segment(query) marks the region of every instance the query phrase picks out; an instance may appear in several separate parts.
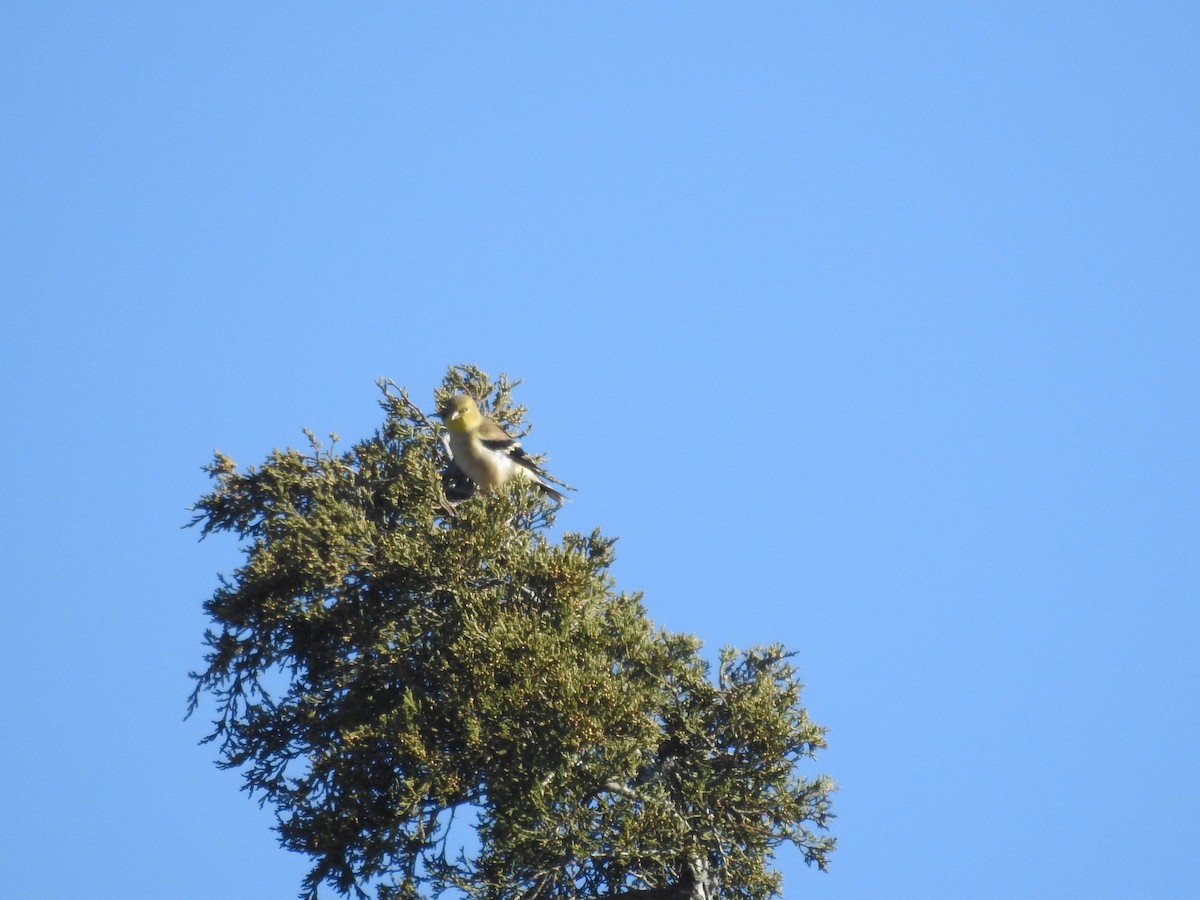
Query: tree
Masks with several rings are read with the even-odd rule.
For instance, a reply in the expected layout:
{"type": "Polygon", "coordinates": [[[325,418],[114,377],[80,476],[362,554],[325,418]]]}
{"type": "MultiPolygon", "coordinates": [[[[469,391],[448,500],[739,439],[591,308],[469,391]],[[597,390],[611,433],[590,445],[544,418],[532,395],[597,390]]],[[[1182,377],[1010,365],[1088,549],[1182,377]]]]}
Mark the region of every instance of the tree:
{"type": "MultiPolygon", "coordinates": [[[[213,623],[205,634],[207,668],[196,674],[189,712],[208,694],[217,706],[212,733],[222,767],[242,770],[245,789],[275,810],[281,845],[312,858],[301,896],[315,898],[323,882],[343,894],[391,900],[443,894],[493,900],[620,896],[636,900],[761,899],[778,892],[780,881],[769,865],[776,847],[789,842],[822,870],[835,843],[828,835],[830,779],[803,777],[798,765],[826,743],[799,703],[801,687],[782,647],[721,652],[714,679],[694,637],[654,629],[637,594],[617,592],[610,574],[614,541],[597,532],[548,539],[556,508],[527,485],[449,502],[469,492],[433,426],[401,388],[382,380],[384,425],[344,453],[308,435],[308,449],[274,451],[263,465],[242,470],[221,453],[207,469],[215,485],[194,507],[203,535],[228,531],[243,541],[245,560],[204,605],[213,623]]],[[[461,391],[490,402],[491,415],[511,429],[519,428],[526,410],[512,403],[512,383],[502,376],[494,383],[474,367],[451,368],[436,399],[461,391]]]]}

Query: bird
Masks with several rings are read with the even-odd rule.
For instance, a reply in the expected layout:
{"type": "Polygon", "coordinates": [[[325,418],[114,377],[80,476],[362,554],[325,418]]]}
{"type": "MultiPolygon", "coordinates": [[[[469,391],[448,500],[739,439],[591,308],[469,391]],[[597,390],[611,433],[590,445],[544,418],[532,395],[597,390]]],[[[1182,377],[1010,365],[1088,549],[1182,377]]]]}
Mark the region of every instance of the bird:
{"type": "Polygon", "coordinates": [[[546,484],[544,479],[549,477],[521,448],[519,442],[513,438],[495,421],[481,413],[475,400],[465,394],[456,394],[441,405],[437,413],[449,430],[449,449],[454,462],[480,490],[489,491],[499,488],[515,476],[522,479],[561,505],[566,498],[562,493],[546,484]]]}

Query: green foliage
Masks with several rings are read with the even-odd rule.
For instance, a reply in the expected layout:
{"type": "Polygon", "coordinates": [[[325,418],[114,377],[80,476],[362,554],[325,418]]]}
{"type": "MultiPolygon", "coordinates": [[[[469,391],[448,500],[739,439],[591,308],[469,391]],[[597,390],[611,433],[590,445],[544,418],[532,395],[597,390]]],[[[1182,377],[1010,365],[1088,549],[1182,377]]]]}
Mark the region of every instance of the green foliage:
{"type": "MultiPolygon", "coordinates": [[[[822,869],[834,840],[809,830],[826,828],[831,781],[801,777],[797,765],[825,743],[799,703],[800,684],[780,647],[723,654],[715,684],[694,638],[653,629],[638,596],[617,592],[609,575],[614,541],[597,532],[546,538],[556,509],[526,485],[448,503],[471,488],[453,471],[437,430],[400,388],[382,381],[385,421],[377,433],[344,452],[322,446],[310,432],[308,449],[278,451],[245,472],[220,453],[207,469],[216,486],[195,505],[202,533],[231,532],[244,542],[245,560],[208,600],[207,669],[197,674],[191,709],[207,693],[217,704],[213,732],[222,766],[242,770],[246,789],[276,810],[281,843],[313,859],[302,896],[315,897],[322,882],[345,894],[397,898],[453,893],[480,898],[583,898],[625,891],[646,897],[689,896],[703,884],[719,895],[757,900],[779,891],[769,860],[780,843],[791,842],[822,869]],[[469,852],[457,845],[456,813],[477,832],[469,852]]],[[[461,366],[451,370],[437,398],[462,390],[489,404],[491,415],[516,430],[525,412],[510,401],[513,383],[461,366]]]]}

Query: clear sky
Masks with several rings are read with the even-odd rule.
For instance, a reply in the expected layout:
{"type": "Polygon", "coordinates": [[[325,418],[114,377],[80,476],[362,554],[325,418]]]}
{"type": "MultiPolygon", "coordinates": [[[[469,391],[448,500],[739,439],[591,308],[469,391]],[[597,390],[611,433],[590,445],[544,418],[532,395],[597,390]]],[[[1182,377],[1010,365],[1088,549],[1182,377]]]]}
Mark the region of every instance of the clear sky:
{"type": "Polygon", "coordinates": [[[208,719],[183,720],[189,671],[201,664],[202,602],[239,557],[234,544],[181,530],[214,447],[246,466],[311,429],[356,440],[378,424],[376,377],[391,376],[427,405],[448,364],[469,362],[526,380],[518,393],[536,426],[526,444],[579,490],[559,524],[619,535],[618,586],[644,590],[651,617],[717,647],[782,641],[796,650],[812,718],[829,727],[830,748],[814,767],[837,778],[838,850],[828,875],[781,855],[788,898],[1189,898],[1200,896],[1200,613],[1200,10],[1194,2],[756,3],[8,3],[0,11],[0,395],[5,430],[0,532],[5,569],[0,617],[0,895],[14,900],[293,897],[306,862],[277,848],[270,819],[198,743],[208,719]]]}

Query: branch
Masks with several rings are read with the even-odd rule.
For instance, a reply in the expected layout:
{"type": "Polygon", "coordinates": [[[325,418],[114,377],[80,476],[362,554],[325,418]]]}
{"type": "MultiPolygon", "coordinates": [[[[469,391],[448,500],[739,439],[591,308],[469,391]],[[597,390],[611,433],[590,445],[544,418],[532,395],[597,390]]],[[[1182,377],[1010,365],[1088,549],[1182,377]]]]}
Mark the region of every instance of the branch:
{"type": "Polygon", "coordinates": [[[706,861],[697,856],[688,857],[683,877],[675,885],[644,889],[632,889],[605,896],[628,900],[715,900],[718,896],[716,883],[710,872],[706,861]]]}

